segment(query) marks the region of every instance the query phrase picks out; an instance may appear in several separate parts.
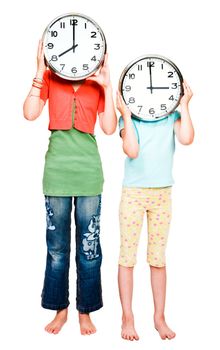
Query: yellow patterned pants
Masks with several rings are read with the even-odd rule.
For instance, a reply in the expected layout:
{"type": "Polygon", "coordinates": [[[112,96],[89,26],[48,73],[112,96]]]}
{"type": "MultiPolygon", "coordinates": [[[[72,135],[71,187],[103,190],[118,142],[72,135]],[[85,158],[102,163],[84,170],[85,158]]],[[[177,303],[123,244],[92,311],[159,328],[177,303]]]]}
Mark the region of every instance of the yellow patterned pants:
{"type": "Polygon", "coordinates": [[[151,265],[157,267],[161,267],[165,266],[165,252],[171,217],[171,187],[155,188],[129,188],[123,187],[120,205],[120,227],[121,241],[119,263],[121,266],[131,267],[136,264],[136,259],[138,244],[143,222],[144,215],[147,214],[148,231],[147,262],[151,265]]]}

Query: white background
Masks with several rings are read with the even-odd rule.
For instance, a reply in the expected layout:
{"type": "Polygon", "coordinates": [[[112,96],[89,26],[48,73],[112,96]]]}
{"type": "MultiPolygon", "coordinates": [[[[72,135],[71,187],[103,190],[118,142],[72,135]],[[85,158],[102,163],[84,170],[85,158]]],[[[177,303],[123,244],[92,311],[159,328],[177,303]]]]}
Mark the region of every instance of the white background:
{"type": "Polygon", "coordinates": [[[0,309],[1,331],[0,344],[2,349],[62,349],[114,349],[173,349],[177,350],[219,348],[219,277],[220,257],[219,202],[220,198],[219,181],[219,133],[220,129],[219,112],[219,37],[217,1],[169,0],[103,1],[99,0],[61,1],[6,1],[1,11],[1,138],[1,252],[0,256],[1,276],[1,305],[0,309]],[[38,40],[47,24],[58,15],[71,11],[83,13],[95,19],[103,29],[107,39],[112,82],[115,93],[121,71],[134,58],[146,53],[154,53],[166,56],[175,62],[194,91],[194,97],[189,105],[196,132],[194,144],[188,147],[177,145],[175,157],[174,175],[176,183],[173,189],[173,217],[167,253],[168,279],[166,315],[168,323],[178,334],[173,341],[162,341],[153,327],[153,308],[149,277],[149,269],[145,261],[146,241],[146,222],[143,230],[138,253],[138,263],[135,270],[134,309],[140,341],[131,343],[120,339],[121,312],[117,287],[117,263],[119,247],[118,207],[122,182],[124,157],[117,131],[113,136],[104,136],[97,125],[96,132],[104,169],[105,177],[102,212],[102,243],[104,258],[102,267],[104,308],[92,315],[99,332],[87,338],[80,335],[75,307],[75,283],[74,238],[72,242],[72,261],[70,273],[70,309],[69,320],[59,335],[48,335],[43,328],[54,316],[54,312],[42,309],[40,305],[40,297],[43,280],[46,253],[45,236],[45,211],[41,183],[45,154],[49,138],[47,106],[39,119],[31,123],[23,118],[22,109],[23,102],[30,88],[36,69],[36,53],[38,40]]]}

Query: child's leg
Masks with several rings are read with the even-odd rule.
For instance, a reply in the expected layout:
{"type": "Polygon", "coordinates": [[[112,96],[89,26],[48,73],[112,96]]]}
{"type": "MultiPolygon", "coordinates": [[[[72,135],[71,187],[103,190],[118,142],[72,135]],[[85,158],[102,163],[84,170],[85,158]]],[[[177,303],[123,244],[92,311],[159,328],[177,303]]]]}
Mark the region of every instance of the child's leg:
{"type": "Polygon", "coordinates": [[[142,193],[140,189],[132,188],[123,188],[120,206],[120,224],[121,242],[119,264],[118,280],[119,284],[119,289],[123,315],[122,316],[122,338],[129,340],[138,340],[139,338],[134,326],[134,318],[132,310],[133,277],[133,268],[136,262],[136,254],[145,210],[143,203],[142,193]]]}
{"type": "Polygon", "coordinates": [[[132,309],[132,305],[133,283],[133,267],[126,267],[119,265],[118,275],[119,291],[122,308],[123,312],[122,319],[122,338],[129,340],[138,340],[139,338],[134,326],[134,318],[132,309]]]}
{"type": "Polygon", "coordinates": [[[165,266],[163,267],[158,267],[150,266],[151,272],[151,281],[154,303],[154,319],[155,327],[159,333],[162,339],[167,339],[165,338],[171,339],[175,337],[175,333],[167,326],[164,313],[165,309],[166,286],[166,270],[165,266]]]}
{"type": "Polygon", "coordinates": [[[69,272],[70,248],[70,231],[71,221],[72,197],[57,197],[45,196],[45,202],[47,214],[47,231],[46,235],[47,247],[47,259],[44,283],[42,294],[42,306],[48,309],[57,310],[57,313],[55,317],[45,328],[46,331],[50,333],[57,334],[60,330],[67,319],[67,308],[69,304],[68,295],[69,297],[69,280],[68,276],[69,272]]]}
{"type": "Polygon", "coordinates": [[[148,247],[147,258],[151,271],[151,282],[155,309],[154,316],[155,327],[158,331],[162,339],[170,339],[175,337],[175,333],[168,327],[165,321],[164,311],[165,309],[166,285],[165,251],[168,235],[171,216],[171,188],[159,188],[157,189],[151,189],[151,196],[149,203],[147,214],[148,220],[148,247]]]}
{"type": "Polygon", "coordinates": [[[85,335],[95,333],[96,329],[91,320],[89,313],[100,309],[103,305],[102,299],[101,276],[101,271],[100,271],[102,259],[102,253],[100,243],[100,226],[101,204],[101,195],[95,196],[84,196],[76,197],[74,201],[75,205],[76,240],[76,255],[77,277],[77,309],[79,312],[79,319],[81,334],[85,335]]]}

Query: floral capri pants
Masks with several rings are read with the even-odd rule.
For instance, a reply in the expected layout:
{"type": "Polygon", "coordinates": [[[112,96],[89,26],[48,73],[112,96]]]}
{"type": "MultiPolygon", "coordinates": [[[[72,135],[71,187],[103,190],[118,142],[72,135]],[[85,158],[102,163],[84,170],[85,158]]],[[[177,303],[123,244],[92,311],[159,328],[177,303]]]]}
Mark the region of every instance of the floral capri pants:
{"type": "Polygon", "coordinates": [[[119,264],[126,267],[133,267],[136,263],[136,258],[139,239],[145,213],[147,214],[148,232],[147,261],[150,265],[157,267],[161,267],[165,266],[165,252],[171,217],[171,187],[155,188],[128,188],[124,187],[122,190],[122,195],[120,205],[120,228],[121,240],[119,264]]]}

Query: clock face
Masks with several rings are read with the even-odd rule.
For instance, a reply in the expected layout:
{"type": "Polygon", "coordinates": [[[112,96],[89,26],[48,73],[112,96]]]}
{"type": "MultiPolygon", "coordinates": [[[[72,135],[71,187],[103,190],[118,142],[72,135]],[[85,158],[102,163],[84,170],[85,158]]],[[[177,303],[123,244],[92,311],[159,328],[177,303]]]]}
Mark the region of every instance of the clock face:
{"type": "Polygon", "coordinates": [[[175,110],[178,105],[183,92],[182,84],[183,80],[181,73],[174,63],[165,57],[154,55],[147,55],[138,58],[129,64],[122,73],[119,83],[119,89],[127,106],[132,113],[134,117],[148,121],[153,121],[164,118],[173,111],[175,110]]]}
{"type": "Polygon", "coordinates": [[[89,17],[79,14],[69,13],[53,20],[47,27],[43,35],[44,51],[46,61],[50,68],[59,76],[69,80],[82,80],[94,74],[103,63],[106,50],[106,43],[104,35],[100,27],[89,17]]]}

